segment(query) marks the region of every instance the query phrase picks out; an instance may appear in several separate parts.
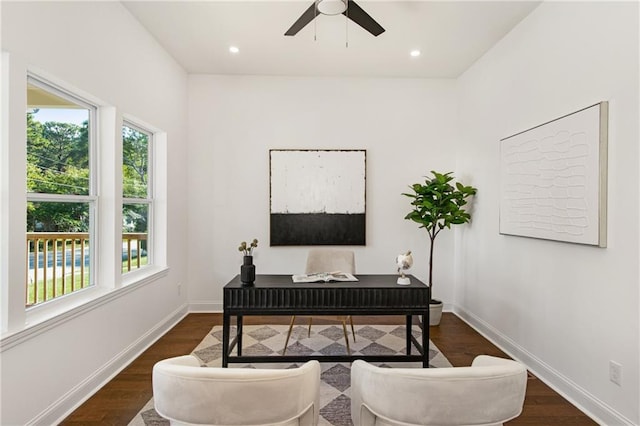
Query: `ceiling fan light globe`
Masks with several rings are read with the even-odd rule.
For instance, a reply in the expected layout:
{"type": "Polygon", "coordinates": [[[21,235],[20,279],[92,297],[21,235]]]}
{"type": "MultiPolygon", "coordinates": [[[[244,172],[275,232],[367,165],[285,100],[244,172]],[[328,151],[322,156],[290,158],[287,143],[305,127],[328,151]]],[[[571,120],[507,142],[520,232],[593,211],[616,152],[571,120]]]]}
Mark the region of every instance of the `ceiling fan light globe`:
{"type": "Polygon", "coordinates": [[[317,9],[319,13],[326,15],[337,15],[343,13],[347,8],[347,0],[318,0],[316,4],[317,9]]]}

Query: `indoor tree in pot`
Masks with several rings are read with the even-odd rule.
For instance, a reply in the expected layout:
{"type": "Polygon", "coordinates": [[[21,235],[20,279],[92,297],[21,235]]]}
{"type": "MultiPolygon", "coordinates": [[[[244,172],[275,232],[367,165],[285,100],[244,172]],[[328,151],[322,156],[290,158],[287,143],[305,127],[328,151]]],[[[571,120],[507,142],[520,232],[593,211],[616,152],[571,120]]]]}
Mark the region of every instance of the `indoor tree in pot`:
{"type": "MultiPolygon", "coordinates": [[[[471,218],[470,213],[463,208],[467,203],[466,199],[476,193],[477,189],[471,186],[466,186],[456,181],[454,187],[452,172],[442,173],[431,171],[433,177],[425,177],[425,182],[411,185],[412,193],[405,193],[401,194],[413,199],[411,203],[413,210],[406,215],[405,219],[418,223],[420,228],[425,228],[428,233],[430,241],[429,270],[428,283],[433,293],[433,263],[434,241],[438,234],[445,228],[450,229],[451,225],[463,224],[469,222],[471,218]]],[[[432,298],[430,304],[430,325],[438,325],[442,314],[442,302],[432,298]]]]}

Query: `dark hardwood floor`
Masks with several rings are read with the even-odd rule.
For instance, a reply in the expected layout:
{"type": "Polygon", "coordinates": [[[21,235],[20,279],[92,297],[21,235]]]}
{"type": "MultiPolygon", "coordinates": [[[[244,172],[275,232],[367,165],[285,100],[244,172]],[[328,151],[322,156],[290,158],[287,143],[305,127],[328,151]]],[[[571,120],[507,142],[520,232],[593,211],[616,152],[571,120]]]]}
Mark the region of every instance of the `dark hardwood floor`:
{"type": "MultiPolygon", "coordinates": [[[[127,425],[152,396],[151,379],[151,371],[154,364],[161,359],[190,353],[213,326],[222,324],[222,314],[195,314],[190,314],[63,421],[62,425],[127,425]]],[[[534,376],[530,375],[523,412],[518,418],[508,423],[510,425],[593,425],[597,424],[534,376]]],[[[444,313],[439,327],[431,327],[430,338],[454,366],[468,366],[477,354],[486,354],[506,357],[505,354],[452,313],[444,313]]],[[[404,317],[354,317],[354,323],[383,324],[403,324],[404,317]]],[[[275,323],[288,324],[289,317],[245,317],[245,324],[275,323]]]]}

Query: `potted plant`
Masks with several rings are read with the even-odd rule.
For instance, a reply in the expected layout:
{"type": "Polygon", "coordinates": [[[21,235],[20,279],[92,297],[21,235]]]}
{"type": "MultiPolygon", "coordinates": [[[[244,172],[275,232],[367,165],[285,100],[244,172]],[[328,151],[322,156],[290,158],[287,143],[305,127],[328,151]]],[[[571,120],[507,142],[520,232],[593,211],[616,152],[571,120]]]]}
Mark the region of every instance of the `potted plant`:
{"type": "MultiPolygon", "coordinates": [[[[452,172],[442,173],[431,171],[433,177],[425,177],[425,183],[416,183],[410,186],[413,192],[401,194],[412,199],[411,203],[413,210],[406,215],[405,219],[418,223],[420,228],[425,228],[428,233],[430,241],[429,268],[428,283],[433,293],[433,255],[435,238],[445,228],[450,229],[451,225],[463,224],[469,222],[472,216],[463,208],[467,203],[466,199],[476,193],[477,189],[471,186],[466,186],[456,181],[454,186],[452,172]]],[[[438,325],[442,314],[442,302],[432,298],[430,302],[430,325],[438,325]]]]}

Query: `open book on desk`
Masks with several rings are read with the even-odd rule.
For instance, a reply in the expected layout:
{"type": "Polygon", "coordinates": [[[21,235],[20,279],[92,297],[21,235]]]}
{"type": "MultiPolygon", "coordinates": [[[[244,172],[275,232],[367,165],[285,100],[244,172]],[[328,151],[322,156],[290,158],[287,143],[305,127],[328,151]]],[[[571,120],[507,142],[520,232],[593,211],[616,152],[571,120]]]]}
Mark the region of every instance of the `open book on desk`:
{"type": "Polygon", "coordinates": [[[358,281],[358,279],[353,275],[349,273],[337,272],[328,272],[324,273],[319,273],[307,274],[293,275],[292,278],[294,283],[306,283],[329,282],[341,282],[358,281]]]}

